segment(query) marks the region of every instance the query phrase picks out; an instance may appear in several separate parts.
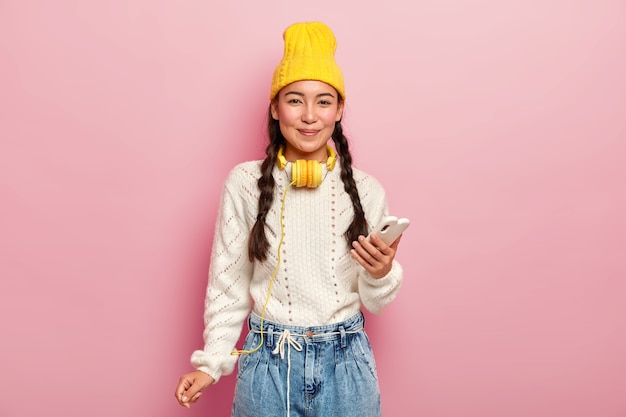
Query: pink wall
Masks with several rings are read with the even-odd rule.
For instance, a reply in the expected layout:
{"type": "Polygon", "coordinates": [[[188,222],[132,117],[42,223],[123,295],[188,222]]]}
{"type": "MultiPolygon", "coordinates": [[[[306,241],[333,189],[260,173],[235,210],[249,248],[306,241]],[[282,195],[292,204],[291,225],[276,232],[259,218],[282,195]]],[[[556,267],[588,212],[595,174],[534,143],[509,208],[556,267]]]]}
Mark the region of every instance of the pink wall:
{"type": "Polygon", "coordinates": [[[386,1],[367,9],[361,1],[265,1],[235,2],[119,0],[73,1],[3,0],[0,7],[0,417],[228,416],[234,378],[224,378],[190,411],[177,406],[172,393],[179,375],[189,370],[189,353],[201,345],[203,291],[220,186],[229,168],[239,161],[260,157],[270,75],[282,52],[281,29],[296,20],[323,20],[335,30],[339,43],[337,58],[344,69],[349,99],[346,120],[358,166],[376,175],[387,188],[393,213],[413,219],[397,255],[407,273],[401,294],[382,316],[369,317],[369,327],[378,361],[386,417],[622,417],[626,415],[626,198],[623,186],[626,179],[626,7],[624,1],[386,1]]]}

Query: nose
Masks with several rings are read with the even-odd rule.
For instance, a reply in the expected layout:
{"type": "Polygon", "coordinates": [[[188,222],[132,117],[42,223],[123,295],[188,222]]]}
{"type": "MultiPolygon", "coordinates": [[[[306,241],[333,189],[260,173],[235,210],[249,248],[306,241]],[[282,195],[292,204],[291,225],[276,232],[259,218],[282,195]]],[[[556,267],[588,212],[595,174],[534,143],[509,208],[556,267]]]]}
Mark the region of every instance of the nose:
{"type": "Polygon", "coordinates": [[[310,106],[306,106],[302,115],[302,121],[308,124],[312,124],[313,123],[317,120],[317,114],[316,116],[315,110],[313,106],[309,105],[310,106]]]}

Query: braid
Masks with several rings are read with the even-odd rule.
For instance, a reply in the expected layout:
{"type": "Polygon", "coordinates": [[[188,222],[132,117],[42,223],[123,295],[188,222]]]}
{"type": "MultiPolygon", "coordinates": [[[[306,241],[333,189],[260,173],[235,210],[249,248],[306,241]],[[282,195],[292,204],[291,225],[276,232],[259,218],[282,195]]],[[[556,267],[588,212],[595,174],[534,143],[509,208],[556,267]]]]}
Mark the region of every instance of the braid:
{"type": "Polygon", "coordinates": [[[270,142],[266,148],[266,157],[261,166],[261,176],[257,182],[260,193],[258,205],[258,211],[256,221],[250,233],[250,237],[248,245],[248,255],[251,262],[255,259],[261,261],[266,260],[269,247],[269,242],[266,236],[265,231],[266,218],[274,198],[274,193],[275,181],[272,173],[275,165],[279,148],[286,142],[280,131],[278,122],[271,117],[271,109],[268,113],[268,133],[270,142]]]}
{"type": "Polygon", "coordinates": [[[335,128],[332,137],[338,154],[341,160],[341,178],[344,184],[344,189],[348,194],[352,202],[354,211],[354,217],[351,224],[344,234],[350,247],[351,242],[357,240],[359,235],[367,235],[367,225],[364,212],[353,175],[352,164],[352,157],[349,151],[348,141],[344,134],[340,121],[335,123],[335,128]]]}

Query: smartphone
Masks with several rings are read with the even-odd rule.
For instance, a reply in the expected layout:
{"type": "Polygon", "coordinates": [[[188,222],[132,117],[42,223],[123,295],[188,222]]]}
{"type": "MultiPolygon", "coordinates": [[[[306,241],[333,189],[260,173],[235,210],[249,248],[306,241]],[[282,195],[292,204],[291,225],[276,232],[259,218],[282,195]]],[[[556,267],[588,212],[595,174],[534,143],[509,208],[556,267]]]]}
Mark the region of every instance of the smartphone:
{"type": "Polygon", "coordinates": [[[410,223],[409,218],[399,218],[395,216],[386,216],[379,223],[371,232],[370,235],[375,234],[379,236],[383,242],[384,242],[388,245],[390,245],[407,229],[410,223]]]}

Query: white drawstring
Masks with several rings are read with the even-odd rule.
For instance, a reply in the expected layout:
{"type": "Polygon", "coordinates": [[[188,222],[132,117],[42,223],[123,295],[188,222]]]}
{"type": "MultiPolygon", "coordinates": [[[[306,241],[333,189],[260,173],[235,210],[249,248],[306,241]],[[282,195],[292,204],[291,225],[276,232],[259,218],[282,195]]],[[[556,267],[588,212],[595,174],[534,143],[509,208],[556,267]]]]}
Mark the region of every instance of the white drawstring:
{"type": "Polygon", "coordinates": [[[285,344],[287,344],[287,359],[288,363],[287,384],[287,417],[290,417],[290,366],[291,368],[290,355],[291,347],[298,351],[302,351],[302,345],[293,338],[289,330],[285,329],[280,336],[278,340],[275,348],[272,353],[275,354],[280,354],[280,358],[284,360],[285,344]]]}

